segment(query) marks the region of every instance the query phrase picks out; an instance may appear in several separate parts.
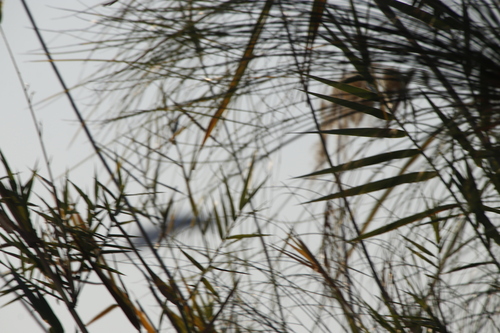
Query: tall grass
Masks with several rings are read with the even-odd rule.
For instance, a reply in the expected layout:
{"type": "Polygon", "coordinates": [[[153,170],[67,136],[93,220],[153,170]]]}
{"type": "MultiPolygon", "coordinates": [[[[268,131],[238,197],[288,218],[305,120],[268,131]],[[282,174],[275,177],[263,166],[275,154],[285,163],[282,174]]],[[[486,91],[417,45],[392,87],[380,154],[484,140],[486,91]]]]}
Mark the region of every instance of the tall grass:
{"type": "Polygon", "coordinates": [[[117,1],[76,15],[96,23],[81,33],[84,61],[100,61],[103,67],[85,83],[96,104],[82,113],[73,105],[108,173],[97,176],[91,194],[68,181],[61,186],[36,174],[23,184],[2,157],[6,176],[0,186],[3,264],[7,270],[4,294],[18,294],[56,333],[63,330],[58,314],[51,309],[53,299],[65,304],[80,331],[91,330],[75,306],[88,285],[97,283],[114,301],[91,317],[103,321],[111,310],[120,309],[134,328],[151,332],[288,331],[497,332],[499,260],[498,206],[499,182],[498,120],[500,39],[497,31],[499,8],[493,1],[418,1],[410,4],[393,0],[339,2],[335,1],[117,1]],[[52,196],[42,198],[44,205],[33,204],[30,193],[34,181],[45,183],[52,196]],[[138,298],[125,275],[142,275],[144,295],[138,298]],[[285,178],[280,174],[293,169],[278,164],[293,154],[300,171],[285,178]],[[86,123],[86,112],[101,116],[100,125],[91,127],[86,123]],[[129,226],[139,229],[139,236],[133,235],[129,226]]]}

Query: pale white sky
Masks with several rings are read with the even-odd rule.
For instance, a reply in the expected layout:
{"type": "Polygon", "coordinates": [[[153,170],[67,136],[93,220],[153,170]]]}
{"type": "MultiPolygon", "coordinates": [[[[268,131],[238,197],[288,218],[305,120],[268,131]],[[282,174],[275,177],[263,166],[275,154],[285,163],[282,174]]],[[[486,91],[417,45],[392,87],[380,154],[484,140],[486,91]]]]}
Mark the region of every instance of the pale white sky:
{"type": "MultiPolygon", "coordinates": [[[[83,152],[90,152],[89,147],[82,135],[75,137],[78,127],[75,117],[65,96],[59,95],[61,88],[43,54],[39,43],[31,27],[21,2],[16,0],[4,0],[2,27],[14,54],[25,83],[28,87],[35,107],[36,115],[41,126],[43,138],[56,176],[64,173],[68,167],[82,159],[83,152]]],[[[0,45],[0,71],[2,79],[0,83],[1,116],[0,125],[0,148],[12,166],[17,172],[38,166],[38,170],[45,173],[46,169],[42,159],[40,145],[22,88],[10,59],[4,41],[0,45]]],[[[69,37],[51,32],[59,30],[63,27],[70,28],[80,27],[87,23],[60,9],[65,8],[76,10],[83,8],[82,2],[73,0],[38,0],[27,2],[38,25],[44,30],[43,35],[50,46],[57,50],[57,46],[73,44],[77,42],[69,37]]],[[[83,75],[80,67],[70,63],[60,63],[58,65],[69,85],[73,84],[83,75]]],[[[89,5],[100,1],[85,1],[89,5]]]]}

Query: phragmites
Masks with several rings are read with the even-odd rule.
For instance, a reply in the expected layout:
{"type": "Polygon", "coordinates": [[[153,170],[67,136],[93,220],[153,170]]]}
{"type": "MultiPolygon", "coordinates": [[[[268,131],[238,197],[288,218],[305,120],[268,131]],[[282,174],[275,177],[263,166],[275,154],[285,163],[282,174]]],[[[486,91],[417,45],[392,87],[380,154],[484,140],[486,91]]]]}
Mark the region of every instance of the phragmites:
{"type": "MultiPolygon", "coordinates": [[[[333,97],[353,102],[367,106],[380,108],[381,110],[395,114],[408,97],[407,88],[415,71],[404,72],[398,69],[390,67],[373,68],[372,78],[368,80],[359,73],[348,73],[342,76],[340,82],[378,94],[378,101],[364,99],[333,87],[332,95],[333,97]]],[[[324,102],[321,106],[320,116],[321,120],[320,129],[325,130],[336,128],[341,129],[359,125],[363,118],[364,114],[353,109],[340,105],[332,103],[324,102]]],[[[318,161],[320,165],[326,161],[326,157],[323,148],[321,147],[318,161]]],[[[343,143],[339,138],[337,146],[337,152],[341,151],[343,143]]],[[[327,138],[323,135],[325,144],[327,138]]]]}

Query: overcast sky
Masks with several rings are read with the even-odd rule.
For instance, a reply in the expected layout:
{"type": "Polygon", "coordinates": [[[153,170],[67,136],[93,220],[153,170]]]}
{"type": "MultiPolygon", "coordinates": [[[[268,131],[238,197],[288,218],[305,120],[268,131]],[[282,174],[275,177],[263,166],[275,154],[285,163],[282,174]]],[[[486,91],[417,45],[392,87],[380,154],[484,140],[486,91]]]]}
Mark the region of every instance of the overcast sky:
{"type": "MultiPolygon", "coordinates": [[[[74,139],[79,126],[65,96],[60,95],[61,88],[43,53],[20,1],[14,0],[4,1],[2,26],[21,72],[22,78],[30,93],[38,122],[41,126],[42,134],[56,176],[62,174],[85,156],[81,153],[91,151],[81,134],[74,139]]],[[[2,103],[2,118],[0,122],[0,148],[12,166],[17,171],[25,171],[36,166],[39,171],[46,172],[33,120],[28,109],[28,104],[24,96],[21,83],[15,72],[4,41],[2,40],[0,51],[1,65],[0,96],[2,103]]],[[[58,46],[74,44],[79,41],[54,32],[82,27],[90,23],[77,18],[70,12],[61,9],[80,10],[85,7],[77,0],[35,0],[28,3],[38,25],[43,30],[43,35],[52,50],[59,51],[58,46]]],[[[73,62],[59,62],[58,65],[70,86],[83,77],[81,66],[73,62]]],[[[88,6],[100,1],[85,1],[88,6]]],[[[56,60],[67,56],[55,55],[56,60]]]]}

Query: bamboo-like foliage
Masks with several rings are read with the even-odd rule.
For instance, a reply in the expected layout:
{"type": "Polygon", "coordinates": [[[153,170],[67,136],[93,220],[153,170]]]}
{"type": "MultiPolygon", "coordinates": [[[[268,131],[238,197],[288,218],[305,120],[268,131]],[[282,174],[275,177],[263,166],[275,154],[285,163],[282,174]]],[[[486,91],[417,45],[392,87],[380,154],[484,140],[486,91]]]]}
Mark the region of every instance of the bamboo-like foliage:
{"type": "Polygon", "coordinates": [[[112,187],[96,179],[92,196],[68,181],[61,188],[35,173],[24,185],[2,158],[6,176],[0,184],[0,221],[6,285],[2,294],[18,294],[56,332],[64,330],[50,300],[65,304],[81,332],[118,307],[134,328],[150,332],[293,331],[488,332],[499,331],[499,272],[500,154],[499,141],[500,63],[499,6],[493,1],[453,1],[425,0],[409,3],[393,0],[355,1],[116,1],[80,14],[96,23],[81,35],[92,47],[86,61],[102,61],[100,70],[85,83],[96,103],[94,111],[103,121],[87,132],[103,162],[117,166],[98,178],[111,178],[112,187]],[[114,300],[84,322],[74,305],[90,283],[98,283],[114,300]],[[283,180],[267,164],[305,141],[314,149],[297,149],[292,153],[309,163],[296,178],[283,180]],[[122,275],[140,274],[149,296],[137,299],[122,275]],[[53,201],[43,198],[43,206],[30,199],[32,184],[38,180],[47,186],[53,201]],[[119,256],[134,268],[112,262],[111,256],[119,256]],[[129,225],[139,228],[139,241],[132,236],[129,225]],[[321,160],[317,163],[317,149],[322,149],[321,160]]]}

